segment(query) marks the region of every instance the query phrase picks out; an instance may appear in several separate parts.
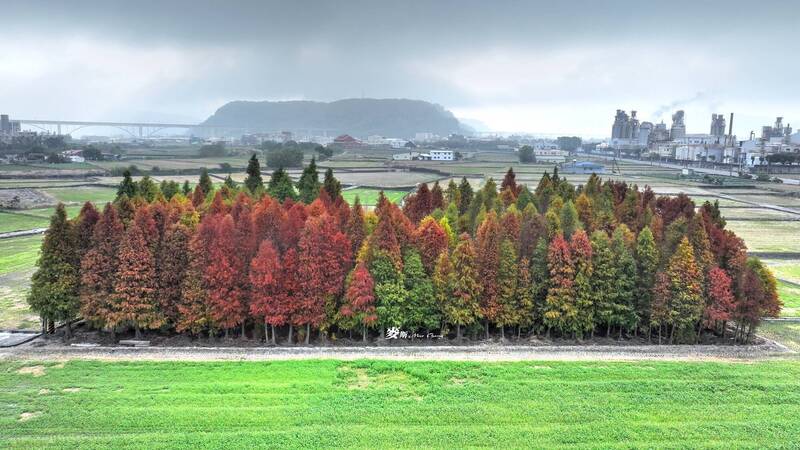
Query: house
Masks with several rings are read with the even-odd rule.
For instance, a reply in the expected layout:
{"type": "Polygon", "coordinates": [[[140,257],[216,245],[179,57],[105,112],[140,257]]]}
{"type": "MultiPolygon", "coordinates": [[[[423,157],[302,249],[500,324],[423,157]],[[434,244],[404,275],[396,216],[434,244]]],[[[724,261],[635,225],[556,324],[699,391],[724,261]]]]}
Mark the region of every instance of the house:
{"type": "Polygon", "coordinates": [[[413,160],[419,157],[421,153],[417,152],[406,152],[404,153],[400,153],[394,154],[392,155],[392,159],[396,161],[408,161],[413,160]]]}
{"type": "Polygon", "coordinates": [[[358,140],[349,135],[345,134],[337,137],[333,140],[333,145],[337,146],[344,149],[349,149],[358,148],[362,147],[362,143],[358,140]]]}
{"type": "Polygon", "coordinates": [[[601,174],[605,173],[605,167],[601,164],[585,161],[581,161],[579,162],[575,162],[563,164],[561,169],[563,173],[572,174],[590,174],[592,173],[601,174]]]}
{"type": "Polygon", "coordinates": [[[430,159],[434,161],[454,161],[454,152],[451,150],[430,150],[430,159]]]}

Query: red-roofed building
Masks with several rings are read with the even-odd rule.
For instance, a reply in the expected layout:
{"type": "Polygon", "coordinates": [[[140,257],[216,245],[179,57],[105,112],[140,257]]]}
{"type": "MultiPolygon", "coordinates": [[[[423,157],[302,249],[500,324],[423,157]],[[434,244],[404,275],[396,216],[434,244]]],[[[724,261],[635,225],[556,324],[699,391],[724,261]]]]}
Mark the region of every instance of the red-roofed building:
{"type": "Polygon", "coordinates": [[[356,139],[349,135],[345,134],[337,137],[333,140],[333,145],[346,149],[358,148],[362,147],[362,142],[356,139]]]}

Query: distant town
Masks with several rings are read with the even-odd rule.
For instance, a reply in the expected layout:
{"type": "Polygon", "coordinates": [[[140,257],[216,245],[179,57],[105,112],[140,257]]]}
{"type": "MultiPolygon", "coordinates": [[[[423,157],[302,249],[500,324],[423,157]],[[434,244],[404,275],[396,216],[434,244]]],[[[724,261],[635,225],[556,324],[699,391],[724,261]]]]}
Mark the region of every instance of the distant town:
{"type": "MultiPolygon", "coordinates": [[[[584,141],[575,136],[547,137],[524,134],[465,133],[443,136],[420,130],[413,137],[330,135],[323,131],[303,130],[264,132],[250,132],[246,129],[205,128],[172,124],[107,124],[118,132],[108,136],[82,134],[79,138],[73,138],[70,130],[101,126],[102,122],[19,121],[6,114],[0,115],[0,164],[23,164],[27,162],[76,163],[100,159],[123,159],[126,147],[170,147],[190,145],[225,146],[244,148],[265,148],[265,143],[303,142],[341,152],[378,150],[391,151],[390,161],[436,161],[447,162],[468,159],[476,152],[518,152],[526,146],[533,150],[527,161],[520,155],[521,162],[576,163],[577,152],[615,158],[625,158],[718,168],[739,174],[754,173],[795,173],[800,171],[800,136],[783,117],[777,117],[773,124],[763,126],[760,135],[752,132],[743,139],[733,132],[735,115],[712,114],[707,134],[687,132],[685,112],[679,109],[673,113],[671,124],[640,121],[635,110],[629,112],[619,109],[612,120],[609,139],[584,141]]],[[[602,171],[602,167],[595,164],[587,169],[602,171]]]]}

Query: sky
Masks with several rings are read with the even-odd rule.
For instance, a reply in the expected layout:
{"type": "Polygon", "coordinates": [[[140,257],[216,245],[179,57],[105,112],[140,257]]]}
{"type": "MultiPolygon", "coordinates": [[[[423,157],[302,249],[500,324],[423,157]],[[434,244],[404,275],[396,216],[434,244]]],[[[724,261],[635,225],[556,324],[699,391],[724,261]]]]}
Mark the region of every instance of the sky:
{"type": "Polygon", "coordinates": [[[735,114],[734,131],[741,139],[780,116],[800,127],[800,47],[796,32],[800,8],[798,0],[746,1],[673,0],[664,2],[579,0],[561,1],[413,1],[204,1],[137,0],[51,1],[28,0],[4,3],[0,31],[0,112],[24,119],[201,122],[229,100],[333,100],[356,97],[421,99],[442,105],[458,117],[479,121],[491,130],[608,137],[616,109],[637,110],[640,120],[669,122],[672,111],[684,108],[688,133],[708,132],[711,113],[735,114]]]}

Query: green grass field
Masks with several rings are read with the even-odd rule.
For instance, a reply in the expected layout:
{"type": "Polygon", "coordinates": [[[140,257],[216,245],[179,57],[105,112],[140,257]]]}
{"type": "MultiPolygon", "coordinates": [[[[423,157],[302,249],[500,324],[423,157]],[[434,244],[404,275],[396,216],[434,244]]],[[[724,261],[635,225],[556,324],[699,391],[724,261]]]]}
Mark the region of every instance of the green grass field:
{"type": "MultiPolygon", "coordinates": [[[[342,195],[345,201],[352,204],[355,200],[355,197],[358,196],[361,204],[371,206],[376,204],[379,197],[380,190],[359,188],[342,191],[342,195]]],[[[407,191],[399,190],[384,190],[384,194],[391,202],[398,202],[409,193],[407,191]]]]}
{"type": "MultiPolygon", "coordinates": [[[[0,211],[0,233],[27,230],[35,228],[40,228],[47,227],[49,223],[49,218],[25,214],[25,211],[16,212],[0,211]]],[[[0,241],[0,247],[4,246],[0,241]]]]}
{"type": "Polygon", "coordinates": [[[800,235],[800,221],[786,222],[780,222],[764,220],[744,221],[729,220],[726,227],[731,230],[744,240],[747,245],[749,251],[758,252],[800,252],[800,239],[796,238],[800,235]]]}
{"type": "Polygon", "coordinates": [[[32,269],[37,259],[43,235],[32,236],[20,237],[0,240],[0,275],[12,272],[32,269]]]}
{"type": "Polygon", "coordinates": [[[82,186],[80,187],[60,188],[44,189],[43,191],[51,195],[60,201],[65,202],[83,203],[90,200],[98,205],[113,201],[116,196],[116,189],[107,187],[97,186],[82,186]]]}
{"type": "Polygon", "coordinates": [[[762,321],[757,330],[757,334],[778,342],[795,351],[800,352],[800,322],[776,321],[766,322],[762,321]]]}
{"type": "MultiPolygon", "coordinates": [[[[50,218],[54,212],[55,207],[49,207],[45,208],[40,208],[25,210],[13,210],[15,211],[6,210],[0,211],[0,232],[6,232],[26,230],[37,228],[45,228],[49,226],[50,218]]],[[[82,205],[72,205],[65,207],[68,217],[73,218],[80,212],[82,205]]],[[[2,247],[3,243],[0,243],[0,247],[2,247]]]]}
{"type": "Polygon", "coordinates": [[[270,362],[107,362],[73,361],[64,364],[0,362],[0,448],[254,448],[258,447],[307,448],[464,448],[468,447],[615,448],[790,448],[800,434],[800,363],[775,361],[761,363],[639,362],[538,362],[496,363],[307,360],[270,362]]]}
{"type": "Polygon", "coordinates": [[[788,317],[796,317],[800,316],[800,287],[782,282],[778,281],[778,294],[783,304],[783,308],[781,312],[781,316],[788,317]]]}

